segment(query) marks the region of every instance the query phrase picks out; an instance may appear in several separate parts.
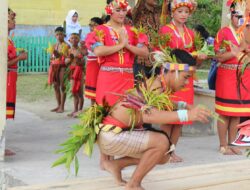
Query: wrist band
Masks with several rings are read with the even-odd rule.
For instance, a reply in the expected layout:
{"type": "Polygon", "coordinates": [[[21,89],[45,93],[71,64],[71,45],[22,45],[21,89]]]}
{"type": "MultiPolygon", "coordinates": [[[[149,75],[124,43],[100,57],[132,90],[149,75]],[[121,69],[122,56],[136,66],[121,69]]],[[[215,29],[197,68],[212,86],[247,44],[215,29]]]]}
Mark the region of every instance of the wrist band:
{"type": "Polygon", "coordinates": [[[177,104],[177,109],[180,110],[185,109],[187,105],[187,103],[183,101],[178,101],[177,104]]]}
{"type": "Polygon", "coordinates": [[[139,48],[141,48],[145,45],[142,43],[138,43],[137,46],[139,48]]]}
{"type": "Polygon", "coordinates": [[[100,42],[98,42],[94,43],[91,47],[92,51],[97,47],[99,46],[103,46],[104,45],[100,42]]]}
{"type": "Polygon", "coordinates": [[[179,122],[187,122],[188,120],[188,111],[186,110],[178,110],[177,112],[179,120],[181,121],[179,122]]]}

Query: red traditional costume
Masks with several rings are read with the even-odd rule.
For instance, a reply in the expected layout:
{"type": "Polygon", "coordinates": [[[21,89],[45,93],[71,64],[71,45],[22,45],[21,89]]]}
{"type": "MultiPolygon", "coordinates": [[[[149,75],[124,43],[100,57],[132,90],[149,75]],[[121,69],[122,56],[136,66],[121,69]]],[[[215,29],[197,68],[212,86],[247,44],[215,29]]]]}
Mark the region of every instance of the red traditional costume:
{"type": "MultiPolygon", "coordinates": [[[[241,86],[241,102],[237,92],[237,84],[236,73],[237,69],[238,61],[236,57],[235,57],[223,62],[222,62],[217,71],[216,86],[216,102],[215,109],[216,107],[216,112],[222,115],[229,116],[250,116],[250,93],[245,89],[241,86]]],[[[238,33],[233,29],[230,25],[229,27],[225,27],[220,30],[217,34],[215,41],[215,52],[219,52],[223,47],[225,51],[229,52],[231,51],[230,46],[228,42],[238,47],[240,46],[240,43],[243,36],[242,32],[238,33]]],[[[242,83],[250,90],[250,69],[246,69],[242,79],[242,83]]],[[[241,69],[241,67],[238,68],[241,69]]]]}
{"type": "Polygon", "coordinates": [[[77,51],[78,54],[74,55],[74,59],[70,66],[71,73],[70,75],[70,79],[74,81],[73,84],[71,91],[72,91],[72,94],[77,94],[83,88],[81,88],[83,84],[83,74],[84,64],[83,66],[84,61],[84,57],[81,53],[81,50],[79,49],[77,49],[78,53],[77,51]]]}
{"type": "MultiPolygon", "coordinates": [[[[126,49],[125,48],[111,55],[99,57],[99,62],[101,66],[100,69],[97,81],[96,97],[96,101],[98,104],[102,104],[104,97],[111,106],[115,104],[119,97],[111,93],[116,93],[123,94],[127,90],[133,87],[134,83],[134,79],[132,66],[134,62],[135,55],[126,49]]],[[[104,45],[107,46],[112,46],[118,44],[119,35],[110,25],[103,25],[97,26],[96,30],[92,34],[92,43],[86,44],[89,48],[91,44],[92,49],[96,48],[95,47],[104,45]]],[[[143,44],[147,44],[148,42],[147,38],[145,34],[138,35],[130,29],[133,27],[129,26],[125,26],[126,31],[129,39],[129,44],[134,45],[143,44]]]]}
{"type": "MultiPolygon", "coordinates": [[[[86,71],[85,88],[85,97],[95,100],[96,96],[96,89],[97,79],[100,67],[100,64],[98,63],[96,55],[90,50],[88,50],[87,62],[86,71]]],[[[89,35],[86,38],[86,42],[88,42],[88,39],[91,38],[91,34],[87,34],[89,35]]]]}
{"type": "Polygon", "coordinates": [[[49,69],[48,80],[48,84],[51,85],[54,83],[52,82],[59,82],[59,74],[60,70],[62,67],[66,67],[65,61],[66,55],[67,57],[69,47],[67,43],[63,42],[60,44],[61,48],[59,48],[59,43],[55,44],[54,47],[48,49],[49,53],[51,53],[51,60],[49,69]],[[59,55],[56,55],[57,54],[59,55]]]}
{"type": "MultiPolygon", "coordinates": [[[[15,113],[16,95],[16,89],[17,75],[17,71],[18,67],[17,62],[16,64],[9,66],[8,65],[7,82],[7,101],[6,108],[7,106],[6,117],[8,119],[14,119],[15,113]]],[[[8,61],[10,61],[16,58],[17,57],[16,53],[16,49],[12,40],[10,39],[8,39],[8,61]]]]}
{"type": "MultiPolygon", "coordinates": [[[[166,34],[164,35],[170,35],[171,39],[166,45],[172,49],[179,48],[177,49],[182,49],[190,53],[193,53],[191,52],[195,51],[194,40],[194,32],[190,29],[185,26],[184,27],[185,32],[184,33],[182,37],[178,30],[173,21],[171,23],[161,28],[159,34],[160,32],[160,35],[166,34]]],[[[176,101],[183,101],[189,104],[193,104],[194,97],[193,78],[194,77],[190,77],[189,82],[183,90],[175,93],[173,96],[173,100],[176,101]]]]}

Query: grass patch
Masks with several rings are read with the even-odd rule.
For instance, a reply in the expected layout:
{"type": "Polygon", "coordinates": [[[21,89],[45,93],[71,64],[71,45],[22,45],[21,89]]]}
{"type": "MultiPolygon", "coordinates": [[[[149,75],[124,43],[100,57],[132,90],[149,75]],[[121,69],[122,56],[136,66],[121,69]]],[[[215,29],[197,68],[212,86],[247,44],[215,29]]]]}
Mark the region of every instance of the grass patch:
{"type": "Polygon", "coordinates": [[[21,74],[18,76],[17,87],[17,97],[25,101],[30,102],[34,102],[42,99],[44,100],[49,99],[54,96],[54,92],[53,88],[49,87],[45,88],[45,84],[46,86],[48,76],[45,74],[21,74]]]}
{"type": "MultiPolygon", "coordinates": [[[[52,98],[54,98],[54,91],[52,87],[49,87],[45,88],[47,81],[48,76],[45,74],[19,74],[17,84],[17,97],[24,101],[29,102],[33,102],[41,100],[48,100],[52,98]]],[[[208,76],[208,70],[196,70],[196,75],[199,80],[206,80],[208,76]]]]}

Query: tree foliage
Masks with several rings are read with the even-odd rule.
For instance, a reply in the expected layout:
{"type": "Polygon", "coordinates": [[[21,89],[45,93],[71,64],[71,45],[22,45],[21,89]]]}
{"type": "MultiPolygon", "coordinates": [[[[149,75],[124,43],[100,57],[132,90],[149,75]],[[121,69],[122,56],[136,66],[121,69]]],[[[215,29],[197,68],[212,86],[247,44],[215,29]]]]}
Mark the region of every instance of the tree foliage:
{"type": "Polygon", "coordinates": [[[189,20],[188,24],[192,29],[196,24],[200,24],[204,26],[210,34],[211,36],[215,36],[218,31],[219,30],[221,25],[222,5],[223,0],[197,0],[198,4],[198,6],[196,10],[193,14],[191,18],[189,20]]]}

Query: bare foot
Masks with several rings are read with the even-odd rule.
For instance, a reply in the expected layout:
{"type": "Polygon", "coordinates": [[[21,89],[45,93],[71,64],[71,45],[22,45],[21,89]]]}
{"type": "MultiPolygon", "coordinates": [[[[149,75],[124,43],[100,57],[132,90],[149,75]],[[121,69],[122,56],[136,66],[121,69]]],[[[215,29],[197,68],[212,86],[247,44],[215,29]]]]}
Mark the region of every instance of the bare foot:
{"type": "Polygon", "coordinates": [[[74,115],[78,112],[72,112],[69,114],[66,115],[69,117],[74,117],[74,115]]]}
{"type": "Polygon", "coordinates": [[[5,156],[12,156],[16,154],[16,153],[8,149],[5,149],[5,156]]]}
{"type": "Polygon", "coordinates": [[[128,182],[126,186],[125,185],[125,190],[146,190],[141,186],[136,186],[130,185],[128,182]]]}
{"type": "Polygon", "coordinates": [[[230,147],[230,148],[235,155],[242,155],[242,152],[239,148],[235,147],[230,147]]]}
{"type": "Polygon", "coordinates": [[[181,162],[184,160],[182,158],[178,156],[173,152],[171,155],[170,159],[170,163],[176,163],[181,162]]]}
{"type": "Polygon", "coordinates": [[[105,170],[111,173],[113,176],[117,185],[124,186],[126,185],[126,181],[122,179],[121,170],[119,166],[117,165],[115,160],[113,161],[108,160],[104,160],[103,162],[103,166],[104,170],[105,170]]]}
{"type": "Polygon", "coordinates": [[[58,113],[63,113],[64,111],[64,109],[60,108],[55,112],[58,113]]]}
{"type": "Polygon", "coordinates": [[[226,146],[221,146],[219,152],[223,154],[224,155],[235,155],[235,153],[231,150],[232,149],[226,146]]]}
{"type": "Polygon", "coordinates": [[[57,112],[59,108],[58,106],[57,108],[55,108],[49,111],[53,112],[57,112]]]}

